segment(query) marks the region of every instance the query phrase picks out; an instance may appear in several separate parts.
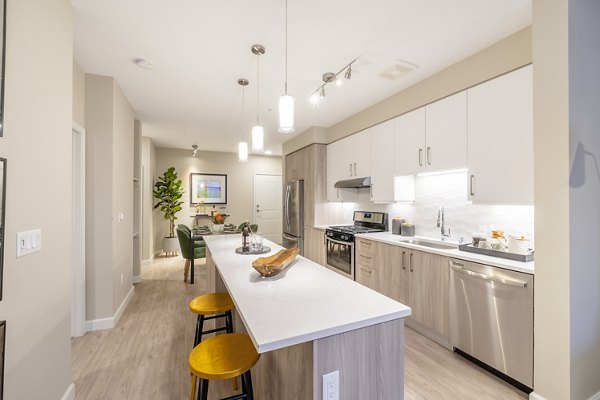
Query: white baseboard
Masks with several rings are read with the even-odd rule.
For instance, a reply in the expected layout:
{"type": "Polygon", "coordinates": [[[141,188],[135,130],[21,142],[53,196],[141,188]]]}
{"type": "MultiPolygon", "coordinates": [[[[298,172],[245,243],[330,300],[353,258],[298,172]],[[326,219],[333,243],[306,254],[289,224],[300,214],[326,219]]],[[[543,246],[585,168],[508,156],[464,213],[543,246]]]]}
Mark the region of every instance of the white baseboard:
{"type": "Polygon", "coordinates": [[[61,400],[75,400],[75,387],[74,383],[71,383],[68,387],[66,391],[62,397],[61,400]]]}
{"type": "Polygon", "coordinates": [[[529,400],[546,400],[545,398],[539,395],[534,392],[531,392],[529,395],[529,400]]]}
{"type": "Polygon", "coordinates": [[[598,392],[588,399],[591,400],[600,400],[600,391],[598,392]]]}
{"type": "Polygon", "coordinates": [[[126,308],[130,301],[133,295],[135,290],[134,286],[133,285],[117,310],[113,318],[114,318],[114,325],[112,326],[116,326],[126,308]]]}
{"type": "Polygon", "coordinates": [[[143,260],[141,262],[141,266],[147,266],[151,264],[153,259],[154,259],[154,257],[153,255],[151,259],[143,260]]]}
{"type": "Polygon", "coordinates": [[[134,284],[141,283],[142,281],[142,277],[139,275],[135,276],[133,276],[132,283],[134,284]]]}
{"type": "Polygon", "coordinates": [[[85,322],[85,328],[87,332],[110,329],[114,328],[120,319],[127,306],[133,295],[135,290],[133,285],[130,290],[115,313],[113,317],[97,319],[93,320],[89,320],[85,322]]]}

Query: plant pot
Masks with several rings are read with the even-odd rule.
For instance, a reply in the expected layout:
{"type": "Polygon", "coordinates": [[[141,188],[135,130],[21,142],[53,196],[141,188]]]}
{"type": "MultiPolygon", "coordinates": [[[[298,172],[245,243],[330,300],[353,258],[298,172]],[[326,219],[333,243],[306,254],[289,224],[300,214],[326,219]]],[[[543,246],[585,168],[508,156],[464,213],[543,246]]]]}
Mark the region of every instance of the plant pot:
{"type": "Polygon", "coordinates": [[[219,233],[223,232],[224,226],[224,224],[213,224],[213,232],[218,233],[219,233]]]}
{"type": "Polygon", "coordinates": [[[180,249],[179,243],[177,237],[165,237],[163,240],[163,251],[166,253],[167,257],[170,253],[172,254],[176,254],[180,249]]]}

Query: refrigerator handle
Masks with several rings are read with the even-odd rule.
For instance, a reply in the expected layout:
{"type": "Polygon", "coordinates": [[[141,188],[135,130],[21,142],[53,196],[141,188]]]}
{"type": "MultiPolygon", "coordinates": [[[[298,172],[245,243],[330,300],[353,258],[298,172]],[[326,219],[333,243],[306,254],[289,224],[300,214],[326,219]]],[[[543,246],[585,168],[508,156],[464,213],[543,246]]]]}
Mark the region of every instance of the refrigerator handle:
{"type": "Polygon", "coordinates": [[[286,219],[286,224],[288,231],[290,228],[291,223],[290,216],[290,186],[288,185],[286,186],[286,190],[285,207],[286,211],[285,215],[286,219]]]}

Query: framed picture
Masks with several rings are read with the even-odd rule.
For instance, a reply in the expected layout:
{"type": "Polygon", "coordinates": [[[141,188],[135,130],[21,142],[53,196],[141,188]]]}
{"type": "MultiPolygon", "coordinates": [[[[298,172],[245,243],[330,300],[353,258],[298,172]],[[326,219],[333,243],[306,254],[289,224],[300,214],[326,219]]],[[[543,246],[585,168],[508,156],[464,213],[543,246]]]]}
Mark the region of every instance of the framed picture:
{"type": "Polygon", "coordinates": [[[6,333],[6,321],[0,321],[0,400],[4,399],[3,398],[4,374],[5,347],[6,333]]]}
{"type": "Polygon", "coordinates": [[[218,174],[190,173],[190,203],[192,205],[201,203],[208,204],[227,204],[227,174],[218,174]]]}
{"type": "Polygon", "coordinates": [[[2,300],[3,276],[4,246],[5,230],[5,215],[6,193],[7,160],[3,158],[0,158],[0,300],[2,300]]]}
{"type": "Polygon", "coordinates": [[[5,77],[5,58],[6,16],[6,8],[7,0],[0,0],[0,59],[0,126],[0,137],[4,136],[4,99],[5,77]]]}

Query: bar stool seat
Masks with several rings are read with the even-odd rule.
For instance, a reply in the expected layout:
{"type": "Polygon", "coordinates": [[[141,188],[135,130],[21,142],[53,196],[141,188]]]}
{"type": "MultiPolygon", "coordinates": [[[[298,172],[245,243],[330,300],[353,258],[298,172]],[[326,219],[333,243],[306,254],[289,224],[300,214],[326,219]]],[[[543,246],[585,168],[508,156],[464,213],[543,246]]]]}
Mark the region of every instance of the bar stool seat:
{"type": "Polygon", "coordinates": [[[189,308],[191,312],[198,315],[197,320],[194,344],[195,348],[202,340],[202,335],[222,331],[229,333],[233,333],[233,320],[231,311],[235,305],[228,293],[210,293],[194,298],[189,304],[189,308]],[[205,331],[203,329],[205,321],[218,318],[225,318],[226,326],[205,331]]]}
{"type": "Polygon", "coordinates": [[[229,397],[233,399],[253,399],[250,369],[257,363],[260,357],[255,348],[249,336],[245,334],[224,334],[207,339],[195,347],[189,355],[189,364],[192,375],[192,391],[190,399],[194,398],[197,378],[201,383],[198,399],[207,399],[208,393],[208,381],[228,379],[242,376],[242,394],[229,397]]]}

